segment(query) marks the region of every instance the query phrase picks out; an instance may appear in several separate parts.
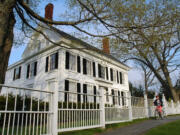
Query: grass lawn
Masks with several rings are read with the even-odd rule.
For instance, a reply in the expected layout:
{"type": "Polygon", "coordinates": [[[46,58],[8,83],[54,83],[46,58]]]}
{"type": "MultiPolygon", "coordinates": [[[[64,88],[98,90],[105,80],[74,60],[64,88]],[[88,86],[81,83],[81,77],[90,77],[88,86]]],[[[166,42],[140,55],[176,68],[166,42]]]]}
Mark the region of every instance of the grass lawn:
{"type": "Polygon", "coordinates": [[[173,122],[162,125],[155,128],[153,128],[146,133],[144,134],[147,135],[180,135],[180,129],[179,131],[180,125],[180,120],[173,122]]]}
{"type": "Polygon", "coordinates": [[[106,128],[105,129],[99,128],[89,129],[76,131],[68,132],[59,133],[59,135],[97,135],[99,133],[105,132],[105,131],[114,129],[129,125],[133,124],[147,120],[147,118],[143,119],[137,119],[129,122],[125,122],[114,124],[110,124],[106,125],[106,128]]]}

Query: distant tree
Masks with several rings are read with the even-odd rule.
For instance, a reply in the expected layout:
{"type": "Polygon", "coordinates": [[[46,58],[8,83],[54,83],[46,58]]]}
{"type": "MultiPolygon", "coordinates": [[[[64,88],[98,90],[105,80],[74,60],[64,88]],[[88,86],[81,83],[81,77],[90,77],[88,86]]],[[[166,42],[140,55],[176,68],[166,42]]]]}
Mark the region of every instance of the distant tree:
{"type": "Polygon", "coordinates": [[[130,81],[129,83],[129,89],[131,93],[132,96],[139,97],[143,97],[144,95],[144,90],[142,86],[142,85],[137,86],[139,87],[135,87],[130,81]]]}

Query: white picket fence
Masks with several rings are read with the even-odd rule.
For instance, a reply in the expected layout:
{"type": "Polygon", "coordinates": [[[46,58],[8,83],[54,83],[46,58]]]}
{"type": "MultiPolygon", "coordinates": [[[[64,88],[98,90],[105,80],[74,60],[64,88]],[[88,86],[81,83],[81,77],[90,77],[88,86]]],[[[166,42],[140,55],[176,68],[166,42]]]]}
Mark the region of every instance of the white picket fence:
{"type": "MultiPolygon", "coordinates": [[[[106,124],[118,123],[121,122],[130,121],[134,119],[143,118],[153,117],[154,115],[155,108],[153,104],[154,99],[147,99],[147,96],[141,97],[131,97],[129,93],[126,97],[119,94],[109,95],[106,94],[105,96],[103,92],[93,94],[79,93],[67,91],[57,91],[55,87],[52,91],[47,91],[32,89],[0,85],[2,87],[2,91],[0,95],[0,135],[56,135],[61,132],[86,129],[95,128],[99,127],[104,128],[106,124]],[[113,101],[108,103],[105,102],[106,98],[113,101]]],[[[167,115],[180,114],[180,103],[167,102],[163,95],[164,108],[167,115]]]]}

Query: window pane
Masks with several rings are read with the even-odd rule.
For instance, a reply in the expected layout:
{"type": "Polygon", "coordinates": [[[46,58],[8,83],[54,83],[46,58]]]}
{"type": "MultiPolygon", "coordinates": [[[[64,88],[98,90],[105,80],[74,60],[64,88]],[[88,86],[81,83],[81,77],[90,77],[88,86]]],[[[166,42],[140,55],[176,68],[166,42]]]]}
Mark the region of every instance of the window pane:
{"type": "Polygon", "coordinates": [[[70,54],[69,55],[69,69],[75,71],[76,69],[76,57],[74,55],[70,54]]]}
{"type": "MultiPolygon", "coordinates": [[[[75,93],[77,88],[75,87],[77,86],[76,82],[69,81],[69,91],[75,93]]],[[[70,94],[69,98],[70,102],[76,102],[77,101],[77,97],[76,94],[74,94],[70,93],[69,96],[70,94]]]]}
{"type": "Polygon", "coordinates": [[[54,54],[50,56],[50,70],[56,69],[55,68],[55,61],[56,55],[54,54]]]}
{"type": "Polygon", "coordinates": [[[87,74],[90,75],[91,75],[91,63],[88,59],[87,62],[87,66],[86,64],[87,68],[87,74]]]}
{"type": "Polygon", "coordinates": [[[30,77],[34,76],[34,71],[35,63],[32,63],[30,67],[30,77]]]}

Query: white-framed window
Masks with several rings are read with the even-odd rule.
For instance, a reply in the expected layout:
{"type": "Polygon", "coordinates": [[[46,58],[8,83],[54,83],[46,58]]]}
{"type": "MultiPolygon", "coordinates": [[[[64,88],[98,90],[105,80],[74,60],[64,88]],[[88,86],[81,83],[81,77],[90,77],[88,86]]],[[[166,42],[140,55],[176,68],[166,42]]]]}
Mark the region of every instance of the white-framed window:
{"type": "Polygon", "coordinates": [[[58,69],[58,52],[57,52],[53,54],[51,54],[51,55],[46,57],[46,61],[45,72],[52,71],[50,70],[58,69]]]}
{"type": "Polygon", "coordinates": [[[13,81],[14,80],[22,78],[21,77],[21,66],[20,66],[14,69],[13,81]]]}
{"type": "Polygon", "coordinates": [[[105,67],[100,64],[98,64],[98,74],[99,78],[105,79],[105,67]]]}
{"type": "Polygon", "coordinates": [[[116,75],[116,70],[113,69],[113,81],[116,82],[116,81],[117,77],[116,79],[117,73],[116,75]]]}
{"type": "Polygon", "coordinates": [[[65,64],[65,68],[73,71],[76,71],[76,66],[77,68],[76,63],[76,55],[73,54],[67,51],[66,52],[66,58],[65,62],[66,60],[65,64]]]}
{"type": "Polygon", "coordinates": [[[36,61],[34,62],[33,62],[27,65],[27,69],[26,78],[30,78],[36,76],[37,74],[37,61],[36,61]]]}
{"type": "Polygon", "coordinates": [[[67,102],[77,102],[77,95],[75,94],[73,94],[77,92],[77,82],[69,80],[65,80],[65,86],[64,101],[67,102]]]}
{"type": "Polygon", "coordinates": [[[91,66],[91,61],[84,58],[83,59],[83,74],[87,75],[91,75],[92,65],[91,66]]]}
{"type": "Polygon", "coordinates": [[[91,71],[92,67],[91,65],[91,61],[87,60],[87,66],[86,64],[87,68],[86,66],[87,70],[87,74],[90,75],[91,75],[91,71]]]}

